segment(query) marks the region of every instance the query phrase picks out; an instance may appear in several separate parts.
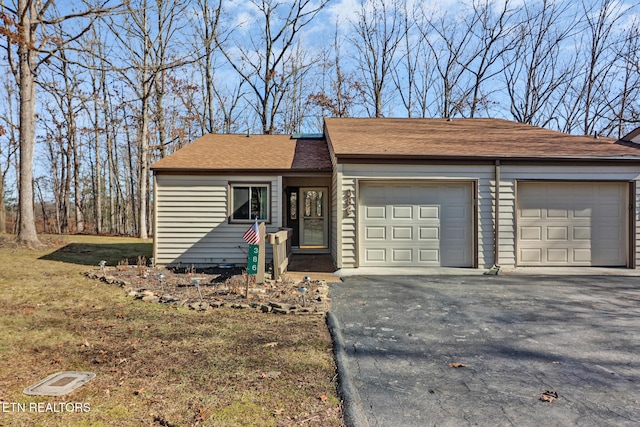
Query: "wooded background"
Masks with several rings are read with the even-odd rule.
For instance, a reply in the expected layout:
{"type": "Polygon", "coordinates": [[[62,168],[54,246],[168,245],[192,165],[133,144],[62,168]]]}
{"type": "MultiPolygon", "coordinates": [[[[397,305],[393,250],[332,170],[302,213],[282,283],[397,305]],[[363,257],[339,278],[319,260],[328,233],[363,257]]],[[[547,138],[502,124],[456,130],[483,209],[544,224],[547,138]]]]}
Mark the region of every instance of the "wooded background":
{"type": "Polygon", "coordinates": [[[14,232],[26,244],[38,245],[36,231],[59,233],[84,232],[148,236],[152,216],[150,165],[205,133],[280,133],[321,132],[322,117],[499,117],[576,134],[620,137],[637,126],[640,118],[640,21],[636,2],[606,0],[560,1],[496,1],[336,0],[132,0],[125,2],[89,0],[76,1],[0,0],[0,33],[4,50],[0,61],[3,77],[0,103],[0,232],[14,232]]]}

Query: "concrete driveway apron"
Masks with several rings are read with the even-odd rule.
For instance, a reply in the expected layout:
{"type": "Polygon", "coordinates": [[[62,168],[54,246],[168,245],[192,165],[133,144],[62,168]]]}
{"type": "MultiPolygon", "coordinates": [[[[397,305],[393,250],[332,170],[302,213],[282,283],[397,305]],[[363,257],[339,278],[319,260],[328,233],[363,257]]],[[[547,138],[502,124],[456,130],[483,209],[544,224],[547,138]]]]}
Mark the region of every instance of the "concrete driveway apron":
{"type": "Polygon", "coordinates": [[[637,277],[543,276],[394,276],[360,277],[354,276],[331,286],[332,308],[329,321],[336,343],[336,352],[344,394],[348,424],[379,426],[576,426],[640,426],[640,281],[637,277]]]}

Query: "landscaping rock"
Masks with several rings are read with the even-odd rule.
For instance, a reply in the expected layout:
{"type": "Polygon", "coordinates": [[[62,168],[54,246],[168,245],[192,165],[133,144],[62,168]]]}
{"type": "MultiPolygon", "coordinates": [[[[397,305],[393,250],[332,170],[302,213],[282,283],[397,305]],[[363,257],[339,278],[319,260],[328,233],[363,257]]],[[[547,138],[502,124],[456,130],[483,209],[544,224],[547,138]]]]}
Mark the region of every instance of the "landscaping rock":
{"type": "Polygon", "coordinates": [[[136,266],[121,266],[89,270],[83,273],[88,278],[121,287],[127,296],[147,302],[169,304],[179,307],[188,307],[193,310],[202,311],[214,308],[231,307],[238,309],[251,309],[265,313],[288,314],[326,314],[330,302],[328,285],[323,281],[304,282],[309,291],[303,295],[296,290],[300,284],[285,278],[275,281],[268,278],[263,284],[252,284],[248,297],[245,293],[246,276],[242,276],[240,271],[235,271],[230,274],[225,270],[223,280],[217,280],[220,275],[207,271],[200,273],[202,276],[198,294],[194,296],[194,287],[190,285],[192,277],[185,273],[181,273],[178,268],[164,268],[154,267],[142,273],[136,266]],[[162,283],[155,279],[160,273],[164,278],[162,283]],[[237,286],[240,279],[242,286],[237,286]],[[304,300],[306,307],[301,307],[304,300]]]}
{"type": "Polygon", "coordinates": [[[240,309],[250,309],[252,308],[249,304],[237,303],[231,305],[231,308],[240,309]]]}
{"type": "Polygon", "coordinates": [[[264,304],[260,306],[260,311],[265,312],[263,313],[268,313],[272,311],[272,307],[269,305],[264,304]]]}
{"type": "Polygon", "coordinates": [[[170,304],[175,304],[180,303],[181,300],[170,295],[162,295],[164,296],[160,297],[160,301],[161,303],[170,304]]]}
{"type": "Polygon", "coordinates": [[[291,304],[275,302],[269,302],[269,305],[271,305],[275,312],[275,309],[279,309],[282,310],[287,311],[291,310],[291,304]]]}
{"type": "Polygon", "coordinates": [[[210,305],[208,303],[204,302],[197,302],[189,304],[189,308],[193,310],[200,311],[205,311],[210,308],[210,305]]]}

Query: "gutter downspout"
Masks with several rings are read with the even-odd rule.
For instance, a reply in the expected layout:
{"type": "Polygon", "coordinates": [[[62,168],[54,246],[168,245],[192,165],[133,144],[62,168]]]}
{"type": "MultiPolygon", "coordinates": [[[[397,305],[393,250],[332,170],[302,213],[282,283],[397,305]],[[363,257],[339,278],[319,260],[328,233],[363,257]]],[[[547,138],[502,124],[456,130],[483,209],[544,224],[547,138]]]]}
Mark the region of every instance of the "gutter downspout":
{"type": "Polygon", "coordinates": [[[501,180],[500,171],[500,160],[495,159],[494,177],[495,181],[494,188],[494,200],[495,218],[494,222],[495,226],[494,233],[494,267],[499,268],[500,264],[499,255],[499,247],[500,241],[499,237],[500,217],[500,184],[501,180]]]}

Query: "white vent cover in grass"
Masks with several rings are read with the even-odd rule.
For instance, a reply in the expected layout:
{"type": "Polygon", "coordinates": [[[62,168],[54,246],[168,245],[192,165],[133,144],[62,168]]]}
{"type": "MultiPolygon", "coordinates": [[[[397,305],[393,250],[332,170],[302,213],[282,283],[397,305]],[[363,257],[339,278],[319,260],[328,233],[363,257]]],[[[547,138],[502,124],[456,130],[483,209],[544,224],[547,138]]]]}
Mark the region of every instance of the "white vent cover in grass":
{"type": "Polygon", "coordinates": [[[67,371],[63,371],[51,375],[24,389],[23,393],[29,395],[61,396],[68,393],[83,385],[95,377],[94,373],[89,372],[67,371]]]}

